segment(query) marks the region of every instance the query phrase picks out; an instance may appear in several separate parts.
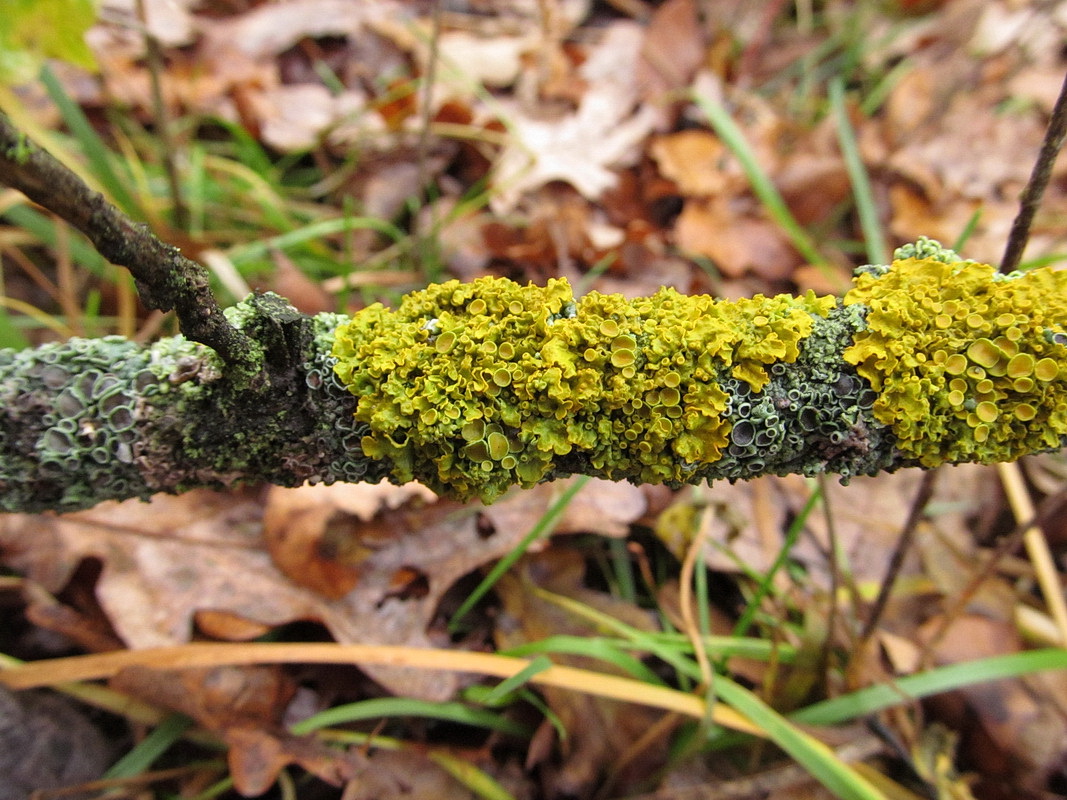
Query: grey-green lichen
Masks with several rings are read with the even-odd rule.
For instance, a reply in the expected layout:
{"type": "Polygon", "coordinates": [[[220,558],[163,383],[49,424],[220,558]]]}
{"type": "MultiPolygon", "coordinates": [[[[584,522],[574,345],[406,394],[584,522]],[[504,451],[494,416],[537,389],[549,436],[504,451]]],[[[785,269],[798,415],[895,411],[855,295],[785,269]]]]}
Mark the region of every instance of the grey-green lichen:
{"type": "MultiPolygon", "coordinates": [[[[76,339],[23,351],[0,350],[0,510],[77,510],[107,499],[144,498],[157,491],[178,491],[196,486],[226,487],[242,481],[269,481],[284,484],[349,477],[331,472],[330,463],[348,464],[342,453],[348,441],[312,429],[331,425],[326,415],[335,406],[346,410],[336,418],[351,422],[351,396],[331,384],[312,391],[302,363],[312,358],[313,343],[292,342],[293,369],[277,370],[258,392],[229,380],[223,363],[211,349],[177,335],[143,347],[122,338],[76,339]]],[[[265,354],[272,342],[285,351],[287,331],[296,311],[274,298],[260,295],[238,305],[230,318],[247,330],[268,329],[256,335],[265,354]]],[[[328,353],[328,345],[321,343],[317,353],[328,353]]]]}
{"type": "Polygon", "coordinates": [[[307,411],[315,427],[306,435],[307,445],[296,450],[303,455],[312,453],[315,467],[308,477],[311,482],[377,482],[388,476],[388,468],[383,462],[370,460],[363,455],[360,443],[370,432],[369,425],[354,419],[356,400],[341,382],[335,368],[338,360],[332,353],[335,330],[350,319],[345,315],[322,313],[312,319],[313,340],[309,358],[302,366],[307,392],[307,411]]]}
{"type": "Polygon", "coordinates": [[[59,509],[78,508],[106,499],[148,495],[149,491],[135,463],[140,392],[157,383],[156,375],[151,371],[152,359],[146,351],[122,337],[78,339],[24,351],[0,350],[0,418],[18,423],[0,424],[0,493],[7,508],[46,507],[59,509]],[[82,477],[73,483],[66,478],[75,473],[82,477]]]}

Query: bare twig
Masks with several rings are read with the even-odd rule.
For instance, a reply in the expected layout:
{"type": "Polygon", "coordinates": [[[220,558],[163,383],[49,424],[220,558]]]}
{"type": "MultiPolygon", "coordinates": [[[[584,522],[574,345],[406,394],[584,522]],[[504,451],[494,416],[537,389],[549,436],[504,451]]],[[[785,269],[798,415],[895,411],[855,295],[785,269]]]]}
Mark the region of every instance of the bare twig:
{"type": "Polygon", "coordinates": [[[865,643],[873,635],[883,615],[905,557],[911,546],[915,532],[933,493],[937,470],[932,470],[924,474],[888,567],[873,608],[866,622],[860,638],[861,643],[865,643]]]}
{"type": "Polygon", "coordinates": [[[213,348],[228,366],[235,383],[248,383],[260,372],[260,352],[249,337],[227,323],[210,288],[206,272],[200,265],[183,256],[177,248],[163,243],[145,225],[134,222],[97,192],[92,190],[70,170],[16,129],[5,115],[0,114],[0,182],[23,192],[29,199],[56,214],[86,235],[101,255],[113,263],[128,268],[134,277],[141,299],[149,308],[176,311],[182,331],[187,337],[213,348]]]}
{"type": "Polygon", "coordinates": [[[1054,164],[1067,136],[1067,77],[1066,75],[1058,99],[1053,109],[1043,142],[1029,180],[1020,198],[1020,209],[1013,223],[999,270],[1005,273],[1011,272],[1017,268],[1028,240],[1031,226],[1042,197],[1050,179],[1054,164]]]}

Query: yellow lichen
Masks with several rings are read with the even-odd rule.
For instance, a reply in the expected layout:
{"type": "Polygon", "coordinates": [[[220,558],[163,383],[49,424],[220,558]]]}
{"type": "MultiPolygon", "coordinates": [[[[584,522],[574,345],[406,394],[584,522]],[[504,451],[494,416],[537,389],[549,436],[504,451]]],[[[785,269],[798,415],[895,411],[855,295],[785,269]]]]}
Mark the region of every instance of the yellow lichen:
{"type": "Polygon", "coordinates": [[[374,304],[337,329],[333,351],[340,379],[359,399],[355,418],[371,428],[362,444],[366,456],[390,460],[396,480],[420,479],[455,496],[494,499],[513,484],[532,485],[562,470],[559,459],[576,456],[605,475],[650,482],[685,481],[694,467],[719,461],[730,440],[729,395],[720,382],[739,379],[757,394],[768,384],[771,364],[794,362],[817,317],[825,317],[836,304],[835,298],[777,296],[729,302],[662,289],[655,296],[633,300],[593,292],[576,302],[566,281],[552,279],[544,289],[486,277],[467,284],[451,281],[407,296],[395,312],[374,304]]]}
{"type": "Polygon", "coordinates": [[[998,276],[990,265],[922,258],[896,261],[888,271],[859,275],[843,303],[865,305],[867,329],[858,334],[843,356],[880,393],[873,407],[875,418],[892,428],[901,452],[927,466],[956,461],[992,462],[1010,460],[1022,454],[1058,446],[1067,431],[1067,384],[1060,375],[1067,356],[1064,333],[1067,322],[1067,273],[1042,268],[1022,275],[998,276]],[[920,354],[945,354],[924,360],[920,354]]]}

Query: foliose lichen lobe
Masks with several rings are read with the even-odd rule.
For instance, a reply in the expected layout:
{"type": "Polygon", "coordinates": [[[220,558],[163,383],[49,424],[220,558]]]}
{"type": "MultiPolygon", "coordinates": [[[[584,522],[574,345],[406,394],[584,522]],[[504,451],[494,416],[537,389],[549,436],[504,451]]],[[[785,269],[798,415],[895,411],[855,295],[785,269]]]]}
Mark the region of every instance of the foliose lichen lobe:
{"type": "Polygon", "coordinates": [[[877,420],[891,427],[898,448],[905,458],[928,467],[951,461],[991,463],[1012,460],[1024,454],[1059,448],[1067,432],[1067,273],[1041,268],[1022,274],[1000,275],[989,265],[961,260],[927,240],[902,251],[891,268],[860,271],[842,302],[864,308],[865,326],[843,356],[879,395],[872,409],[877,420]]]}
{"type": "MultiPolygon", "coordinates": [[[[368,457],[389,461],[395,480],[418,478],[455,496],[493,499],[514,484],[529,486],[564,472],[570,462],[604,476],[654,483],[685,483],[710,466],[740,461],[756,429],[732,439],[738,395],[766,396],[776,365],[788,365],[800,358],[804,342],[838,304],[833,297],[761,297],[729,302],[662,289],[651,297],[632,299],[592,292],[576,301],[566,281],[552,279],[546,287],[522,286],[503,279],[482,278],[467,284],[450,281],[407,296],[395,312],[375,304],[336,330],[333,353],[339,378],[358,399],[355,418],[369,426],[360,446],[368,457]]],[[[764,449],[780,444],[775,433],[764,449]]]]}
{"type": "Polygon", "coordinates": [[[7,509],[51,508],[59,511],[81,508],[104,499],[148,495],[148,490],[135,463],[140,413],[139,388],[156,381],[148,353],[122,337],[111,336],[98,339],[74,339],[25,351],[0,350],[0,507],[7,509]]]}

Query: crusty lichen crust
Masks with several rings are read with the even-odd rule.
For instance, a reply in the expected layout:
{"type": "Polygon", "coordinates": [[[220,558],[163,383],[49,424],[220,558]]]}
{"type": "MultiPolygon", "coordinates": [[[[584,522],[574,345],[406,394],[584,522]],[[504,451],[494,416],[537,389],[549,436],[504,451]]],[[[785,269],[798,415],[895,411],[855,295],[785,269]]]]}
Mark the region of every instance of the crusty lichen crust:
{"type": "Polygon", "coordinates": [[[528,486],[575,471],[650,483],[680,484],[703,478],[742,478],[760,474],[839,472],[846,477],[902,466],[971,461],[992,462],[1059,447],[1067,438],[1064,361],[1067,356],[1067,274],[1044,269],[1002,277],[988,266],[964,261],[928,239],[900,249],[892,266],[862,267],[844,300],[816,295],[763,297],[727,302],[665,290],[636,301],[593,292],[576,301],[562,279],[539,288],[491,278],[437,285],[406,297],[395,312],[374,304],[337,328],[333,350],[338,378],[357,398],[356,420],[368,427],[360,442],[363,454],[388,465],[393,480],[418,479],[449,495],[491,501],[513,485],[528,486]]]}
{"type": "Polygon", "coordinates": [[[891,269],[861,271],[843,303],[865,307],[866,326],[843,355],[879,394],[873,408],[877,420],[892,426],[900,453],[928,468],[945,462],[1004,462],[1026,454],[1060,447],[1067,430],[1067,272],[1039,269],[1023,274],[999,275],[991,266],[937,254],[933,257],[910,257],[895,261],[891,269]]]}

